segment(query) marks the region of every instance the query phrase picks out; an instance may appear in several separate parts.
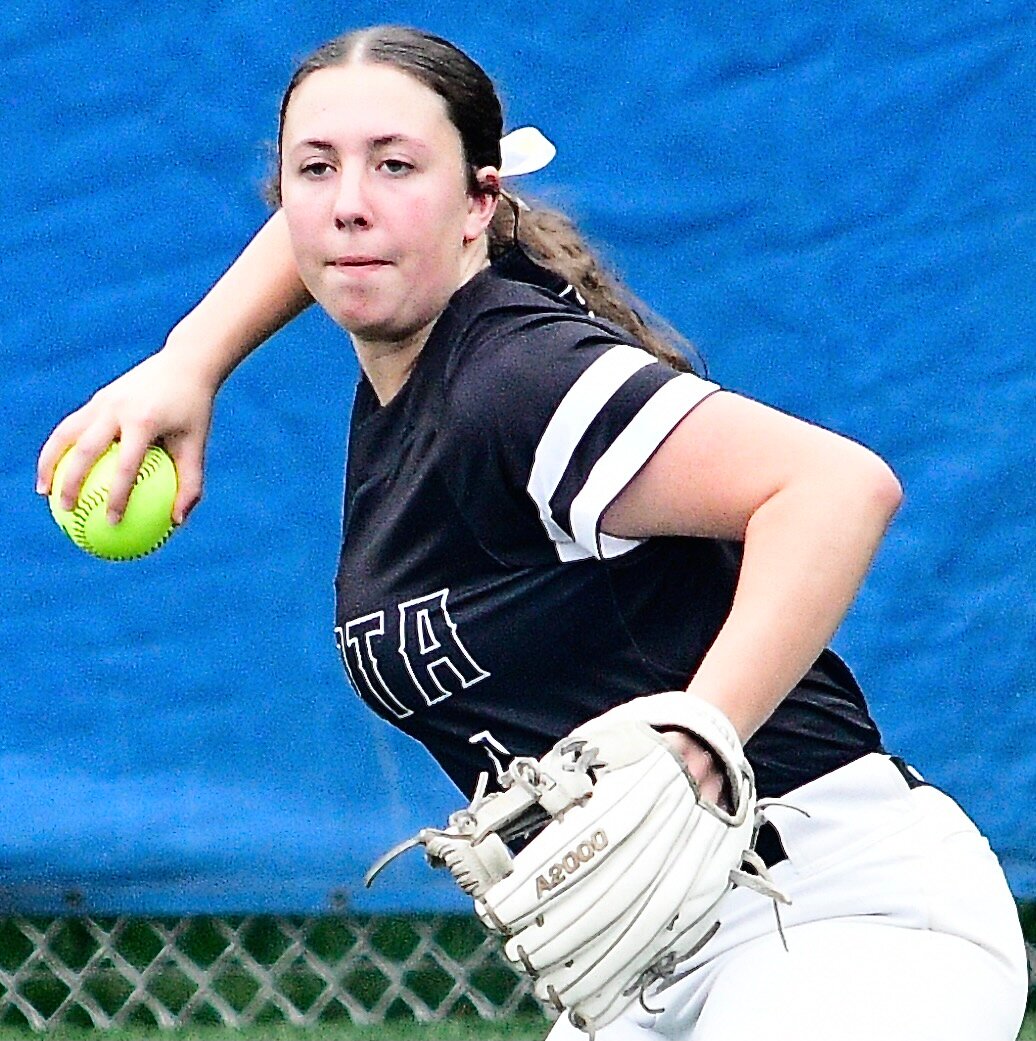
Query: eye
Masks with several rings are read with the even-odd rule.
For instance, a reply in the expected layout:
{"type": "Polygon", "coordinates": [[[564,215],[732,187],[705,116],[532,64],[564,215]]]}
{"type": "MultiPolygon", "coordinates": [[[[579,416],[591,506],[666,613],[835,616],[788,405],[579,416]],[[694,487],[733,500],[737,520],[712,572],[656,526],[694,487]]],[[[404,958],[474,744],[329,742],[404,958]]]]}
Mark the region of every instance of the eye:
{"type": "Polygon", "coordinates": [[[384,171],[392,177],[397,177],[404,176],[414,170],[414,166],[412,164],[400,159],[384,159],[378,164],[378,168],[384,171]]]}
{"type": "Polygon", "coordinates": [[[322,160],[312,160],[301,165],[300,171],[303,175],[316,178],[321,178],[327,175],[332,169],[331,164],[322,160]]]}

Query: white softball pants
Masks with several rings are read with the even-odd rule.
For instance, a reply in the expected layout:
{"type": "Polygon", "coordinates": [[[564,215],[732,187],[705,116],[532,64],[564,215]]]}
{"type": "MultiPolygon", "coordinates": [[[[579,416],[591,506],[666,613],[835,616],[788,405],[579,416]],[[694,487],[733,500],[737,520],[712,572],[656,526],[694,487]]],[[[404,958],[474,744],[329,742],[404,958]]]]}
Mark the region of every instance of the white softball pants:
{"type": "MultiPolygon", "coordinates": [[[[1029,977],[1017,910],[997,859],[976,827],[952,799],[930,785],[911,788],[886,756],[872,754],[790,793],[783,801],[807,811],[810,817],[777,806],[769,812],[789,857],[772,868],[774,880],[793,902],[780,910],[788,950],[779,937],[772,902],[747,889],[736,889],[723,898],[720,930],[695,958],[678,968],[675,978],[647,990],[645,1011],[639,1003],[597,1033],[597,1041],[874,1041],[1015,1041],[1024,1012],[1029,977]]],[[[587,1041],[563,1016],[549,1032],[549,1041],[587,1041]]]]}

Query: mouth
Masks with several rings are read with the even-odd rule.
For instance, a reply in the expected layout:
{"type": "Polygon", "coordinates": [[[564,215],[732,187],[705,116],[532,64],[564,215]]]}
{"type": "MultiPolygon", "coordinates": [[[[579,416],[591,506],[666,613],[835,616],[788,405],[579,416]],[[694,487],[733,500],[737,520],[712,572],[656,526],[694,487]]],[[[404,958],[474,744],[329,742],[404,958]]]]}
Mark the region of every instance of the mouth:
{"type": "Polygon", "coordinates": [[[329,261],[328,265],[334,268],[342,270],[368,270],[388,266],[390,262],[376,257],[361,255],[336,257],[329,261]]]}

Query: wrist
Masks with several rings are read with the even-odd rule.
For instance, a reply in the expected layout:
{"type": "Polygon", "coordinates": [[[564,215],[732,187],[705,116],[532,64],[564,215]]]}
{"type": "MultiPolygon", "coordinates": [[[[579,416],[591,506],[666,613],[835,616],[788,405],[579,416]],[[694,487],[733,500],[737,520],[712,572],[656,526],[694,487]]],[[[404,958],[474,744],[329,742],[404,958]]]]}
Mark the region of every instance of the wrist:
{"type": "Polygon", "coordinates": [[[701,702],[719,714],[720,718],[725,719],[743,746],[755,732],[760,724],[750,713],[743,703],[719,696],[712,689],[707,696],[701,693],[702,687],[695,680],[683,692],[701,702]]]}
{"type": "Polygon", "coordinates": [[[213,330],[206,329],[188,315],[170,330],[159,353],[172,364],[184,370],[189,376],[207,389],[214,396],[243,355],[235,357],[227,345],[221,342],[213,330]]]}

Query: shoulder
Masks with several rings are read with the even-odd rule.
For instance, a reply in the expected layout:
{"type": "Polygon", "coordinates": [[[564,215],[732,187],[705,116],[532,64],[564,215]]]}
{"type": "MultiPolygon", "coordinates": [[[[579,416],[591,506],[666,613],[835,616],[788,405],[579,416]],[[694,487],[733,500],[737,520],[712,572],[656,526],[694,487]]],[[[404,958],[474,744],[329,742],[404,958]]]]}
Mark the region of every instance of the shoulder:
{"type": "Polygon", "coordinates": [[[553,337],[563,330],[571,336],[591,329],[614,338],[621,337],[623,332],[616,327],[593,318],[578,304],[570,287],[559,292],[547,287],[505,277],[491,267],[480,273],[457,292],[445,316],[452,328],[452,333],[470,341],[502,338],[510,334],[534,332],[539,336],[553,337]]]}
{"type": "Polygon", "coordinates": [[[451,469],[448,481],[458,501],[495,500],[504,489],[526,499],[530,517],[539,524],[562,560],[615,556],[637,546],[637,540],[610,540],[600,529],[601,516],[687,413],[718,387],[694,374],[678,372],[633,342],[624,332],[538,287],[495,278],[486,272],[459,294],[437,334],[436,353],[444,362],[440,371],[443,411],[436,417],[438,441],[451,469]]]}
{"type": "Polygon", "coordinates": [[[545,288],[504,278],[489,270],[464,291],[450,318],[448,358],[442,372],[446,401],[452,412],[481,415],[511,405],[520,397],[525,407],[535,409],[538,401],[548,408],[586,368],[615,347],[631,348],[628,335],[608,323],[590,317],[581,308],[545,288]]]}

